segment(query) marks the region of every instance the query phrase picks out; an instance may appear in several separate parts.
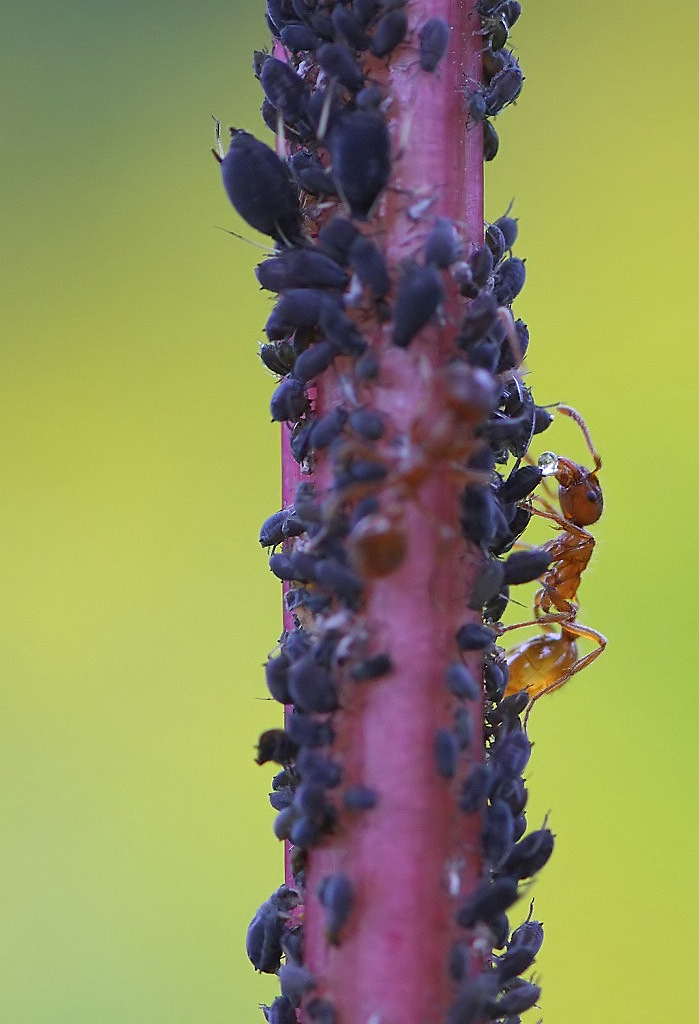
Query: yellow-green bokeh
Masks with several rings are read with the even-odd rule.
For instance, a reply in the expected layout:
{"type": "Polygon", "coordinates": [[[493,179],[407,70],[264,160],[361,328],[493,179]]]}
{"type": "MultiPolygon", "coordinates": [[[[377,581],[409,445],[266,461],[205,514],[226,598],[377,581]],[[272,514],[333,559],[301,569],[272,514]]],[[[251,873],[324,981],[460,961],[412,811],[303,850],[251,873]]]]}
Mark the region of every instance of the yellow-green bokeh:
{"type": "MultiPolygon", "coordinates": [[[[255,736],[279,716],[265,697],[260,665],[280,629],[280,597],[256,540],[259,522],[279,505],[277,432],[268,422],[269,379],[258,366],[256,342],[268,308],[251,275],[257,251],[214,229],[240,227],[224,197],[212,157],[212,115],[260,132],[258,90],[250,69],[252,49],[268,42],[260,3],[13,3],[4,6],[0,83],[4,100],[2,163],[2,571],[0,782],[0,1022],[17,1024],[253,1024],[276,985],[252,974],[242,942],[251,912],[278,882],[281,864],[265,796],[270,772],[251,763],[255,736]]],[[[596,531],[600,544],[582,589],[583,619],[611,638],[605,657],[532,716],[531,821],[550,811],[559,849],[534,889],[548,937],[539,963],[546,1020],[615,1022],[697,1019],[691,968],[696,954],[695,693],[695,484],[697,119],[692,47],[698,26],[692,3],[555,4],[528,0],[514,36],[527,78],[520,103],[500,117],[501,154],[487,169],[486,216],[498,217],[513,196],[529,278],[517,308],[533,334],[529,365],[539,401],[564,400],[584,411],[603,456],[606,512],[596,531]]],[[[572,424],[557,422],[544,443],[584,458],[572,424]]]]}

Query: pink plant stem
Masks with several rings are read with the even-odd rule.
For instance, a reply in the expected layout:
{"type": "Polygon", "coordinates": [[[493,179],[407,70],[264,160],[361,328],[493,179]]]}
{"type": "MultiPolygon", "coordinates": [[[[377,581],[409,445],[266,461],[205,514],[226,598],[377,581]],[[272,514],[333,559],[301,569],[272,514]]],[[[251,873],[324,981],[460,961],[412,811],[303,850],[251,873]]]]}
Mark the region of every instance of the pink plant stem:
{"type": "MultiPolygon", "coordinates": [[[[400,494],[402,522],[408,541],[408,555],[397,571],[367,587],[367,598],[361,614],[373,651],[389,651],[395,668],[388,677],[357,685],[333,720],[337,736],[333,753],[343,765],[343,785],[361,783],[378,791],[378,807],[362,814],[341,813],[337,832],[308,854],[303,961],[318,979],[316,994],[332,998],[341,1024],[423,1024],[443,1018],[454,993],[447,969],[450,946],[460,937],[453,921],[454,910],[481,880],[480,815],[462,815],[457,808],[458,787],[470,764],[483,760],[482,707],[472,706],[475,739],[457,779],[445,780],[436,772],[433,746],[436,729],[451,724],[455,703],[444,683],[445,668],[458,657],[454,636],[461,623],[481,621],[479,612],[467,609],[468,597],[484,556],[461,538],[458,519],[459,484],[446,464],[438,464],[416,493],[400,494]],[[316,895],[323,877],[340,872],[347,874],[355,887],[355,903],[339,947],[329,946],[324,933],[325,917],[316,895]]],[[[398,48],[385,72],[383,62],[370,60],[367,73],[385,79],[392,102],[388,115],[393,141],[394,171],[388,192],[372,222],[373,235],[383,244],[392,269],[416,253],[435,215],[447,216],[458,224],[467,252],[483,240],[483,175],[481,126],[465,124],[464,85],[481,81],[479,21],[471,1],[439,0],[424,11],[410,3],[410,22],[417,30],[428,16],[442,15],[452,28],[448,53],[435,74],[422,74],[415,64],[415,44],[398,48]],[[406,208],[428,197],[434,200],[424,223],[406,217],[406,208]]],[[[432,376],[451,350],[462,303],[450,283],[443,326],[427,327],[407,351],[390,344],[390,326],[371,340],[380,349],[381,369],[371,405],[383,412],[395,431],[409,439],[413,423],[438,419],[432,376]]],[[[288,449],[288,430],[283,428],[283,505],[290,505],[301,474],[288,449]]],[[[320,415],[338,403],[338,391],[324,380],[315,404],[320,415]]],[[[319,457],[314,480],[320,494],[331,484],[330,467],[319,457]]],[[[482,670],[479,657],[468,660],[475,674],[482,670]]]]}

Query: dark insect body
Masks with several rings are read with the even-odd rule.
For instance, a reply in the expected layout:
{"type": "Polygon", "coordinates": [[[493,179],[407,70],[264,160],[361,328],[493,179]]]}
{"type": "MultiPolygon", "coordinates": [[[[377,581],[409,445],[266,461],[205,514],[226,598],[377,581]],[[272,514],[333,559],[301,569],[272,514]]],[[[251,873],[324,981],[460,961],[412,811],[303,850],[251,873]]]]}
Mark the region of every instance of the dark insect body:
{"type": "Polygon", "coordinates": [[[231,127],[231,142],[227,154],[220,160],[223,183],[228,198],[240,216],[252,227],[286,245],[295,244],[302,240],[302,218],[297,190],[286,166],[271,149],[248,133],[231,127]]]}

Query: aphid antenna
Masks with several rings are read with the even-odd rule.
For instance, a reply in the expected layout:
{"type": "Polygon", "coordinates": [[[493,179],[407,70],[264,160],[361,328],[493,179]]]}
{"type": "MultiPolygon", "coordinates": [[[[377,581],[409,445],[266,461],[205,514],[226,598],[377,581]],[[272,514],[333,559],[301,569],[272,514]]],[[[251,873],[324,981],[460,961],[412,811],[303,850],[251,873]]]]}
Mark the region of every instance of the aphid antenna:
{"type": "Polygon", "coordinates": [[[331,77],[328,81],[328,85],[321,112],[317,134],[317,140],[321,143],[324,138],[327,130],[333,94],[337,79],[331,77]]]}
{"type": "Polygon", "coordinates": [[[271,249],[267,246],[247,238],[235,232],[217,225],[213,225],[216,229],[229,234],[246,243],[260,249],[268,255],[270,256],[274,255],[275,250],[271,249]]]}
{"type": "Polygon", "coordinates": [[[275,150],[280,159],[286,159],[287,151],[287,147],[284,129],[284,123],[282,111],[278,109],[277,114],[277,129],[275,135],[275,150]]]}

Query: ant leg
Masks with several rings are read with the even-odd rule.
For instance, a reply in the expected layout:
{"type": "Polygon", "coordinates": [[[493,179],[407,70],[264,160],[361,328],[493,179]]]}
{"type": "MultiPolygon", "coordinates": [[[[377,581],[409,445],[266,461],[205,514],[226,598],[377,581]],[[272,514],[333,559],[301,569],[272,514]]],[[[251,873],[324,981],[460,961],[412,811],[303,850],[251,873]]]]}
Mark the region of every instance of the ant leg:
{"type": "Polygon", "coordinates": [[[607,638],[601,633],[589,627],[572,622],[567,622],[563,628],[564,631],[582,639],[589,639],[598,645],[595,649],[576,661],[562,676],[544,689],[535,697],[533,702],[545,694],[552,692],[565,684],[571,677],[584,669],[603,653],[607,644],[607,638]]]}
{"type": "Polygon", "coordinates": [[[568,630],[571,619],[571,612],[567,612],[552,613],[527,621],[506,626],[501,626],[496,629],[498,637],[516,629],[529,626],[539,626],[551,623],[559,623],[568,630]]]}
{"type": "Polygon", "coordinates": [[[571,534],[587,540],[593,540],[592,535],[583,528],[565,519],[556,512],[545,511],[532,507],[533,514],[543,518],[548,519],[554,522],[563,530],[571,534]]]}
{"type": "MultiPolygon", "coordinates": [[[[545,478],[541,481],[541,485],[547,490],[547,498],[544,498],[539,495],[533,495],[530,501],[535,501],[539,507],[552,515],[559,515],[559,512],[548,498],[553,500],[555,496],[548,486],[545,478]]],[[[534,514],[538,514],[537,507],[533,505],[530,505],[534,514]]]]}
{"type": "Polygon", "coordinates": [[[577,423],[581,430],[594,461],[596,470],[601,469],[602,461],[593,444],[589,430],[582,416],[572,407],[562,404],[556,406],[558,411],[571,418],[577,423]]]}

